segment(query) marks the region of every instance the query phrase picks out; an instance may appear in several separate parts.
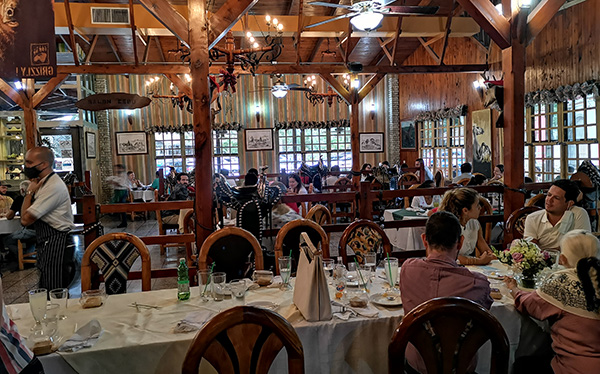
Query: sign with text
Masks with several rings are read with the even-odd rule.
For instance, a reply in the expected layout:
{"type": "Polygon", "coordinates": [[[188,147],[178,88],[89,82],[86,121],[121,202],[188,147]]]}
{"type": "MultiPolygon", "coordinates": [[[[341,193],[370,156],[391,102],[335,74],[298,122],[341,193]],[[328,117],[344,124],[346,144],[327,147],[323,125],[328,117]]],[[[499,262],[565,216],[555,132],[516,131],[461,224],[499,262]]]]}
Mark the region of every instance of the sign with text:
{"type": "Polygon", "coordinates": [[[149,105],[152,99],[140,96],[136,94],[122,93],[111,93],[107,94],[97,94],[89,96],[76,102],[75,106],[80,109],[94,111],[113,109],[135,109],[142,108],[149,105]]]}
{"type": "Polygon", "coordinates": [[[6,80],[26,78],[42,79],[56,76],[56,47],[54,25],[54,13],[52,0],[0,0],[0,76],[6,80]]]}

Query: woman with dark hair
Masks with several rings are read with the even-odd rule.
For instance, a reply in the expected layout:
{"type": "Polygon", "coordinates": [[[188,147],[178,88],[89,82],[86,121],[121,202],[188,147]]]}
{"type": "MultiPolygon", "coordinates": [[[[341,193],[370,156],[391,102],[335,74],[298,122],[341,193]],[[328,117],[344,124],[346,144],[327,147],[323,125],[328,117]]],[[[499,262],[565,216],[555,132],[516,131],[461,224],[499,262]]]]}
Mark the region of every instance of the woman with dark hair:
{"type": "Polygon", "coordinates": [[[364,163],[361,169],[361,177],[360,181],[362,182],[365,181],[370,182],[375,178],[370,173],[372,170],[372,165],[369,163],[364,163]],[[363,173],[365,172],[370,172],[368,173],[363,173]]]}
{"type": "Polygon", "coordinates": [[[454,214],[460,221],[462,228],[462,234],[464,238],[462,245],[460,249],[458,259],[462,265],[486,265],[492,260],[496,258],[483,236],[481,227],[478,220],[481,208],[479,200],[480,196],[478,192],[469,188],[455,188],[445,193],[439,208],[440,211],[447,211],[454,214]],[[481,253],[477,258],[476,248],[481,253]]]}
{"type": "MultiPolygon", "coordinates": [[[[594,235],[583,230],[574,230],[565,234],[561,242],[561,254],[558,262],[566,268],[554,273],[544,280],[539,288],[532,292],[526,292],[519,289],[515,280],[511,278],[505,278],[505,282],[515,300],[515,308],[520,312],[539,320],[549,320],[551,327],[552,346],[554,353],[551,363],[552,371],[547,367],[546,372],[553,372],[557,374],[594,372],[600,368],[600,259],[600,243],[594,235]]],[[[534,372],[542,372],[542,362],[538,359],[532,360],[530,366],[535,367],[534,372]]],[[[515,371],[520,367],[516,364],[515,371]]],[[[529,369],[523,367],[524,372],[529,369]]]]}
{"type": "MultiPolygon", "coordinates": [[[[427,210],[439,206],[442,198],[438,195],[430,195],[426,196],[415,196],[411,204],[411,207],[417,209],[423,209],[427,210]]],[[[435,188],[435,182],[431,180],[427,180],[417,187],[417,189],[426,188],[435,188]]]]}
{"type": "Polygon", "coordinates": [[[504,169],[504,165],[502,164],[497,164],[494,170],[492,178],[490,178],[490,181],[499,181],[503,183],[504,169]]]}
{"type": "MultiPolygon", "coordinates": [[[[301,179],[299,175],[294,173],[294,174],[289,175],[289,187],[287,191],[286,195],[299,195],[308,194],[308,192],[302,183],[301,179]]],[[[291,208],[297,213],[299,212],[299,203],[286,203],[291,208]]]]}

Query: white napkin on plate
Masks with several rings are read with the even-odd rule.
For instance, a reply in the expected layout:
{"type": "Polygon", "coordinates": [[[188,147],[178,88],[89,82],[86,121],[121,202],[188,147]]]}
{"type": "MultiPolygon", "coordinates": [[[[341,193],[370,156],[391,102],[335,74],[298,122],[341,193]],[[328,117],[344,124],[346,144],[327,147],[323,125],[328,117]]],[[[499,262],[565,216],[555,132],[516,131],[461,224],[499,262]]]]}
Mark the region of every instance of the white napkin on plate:
{"type": "Polygon", "coordinates": [[[102,334],[103,330],[98,320],[94,319],[85,325],[78,329],[73,336],[72,336],[63,344],[62,344],[58,350],[61,352],[76,352],[81,349],[86,348],[92,347],[96,342],[102,334]]]}
{"type": "Polygon", "coordinates": [[[350,316],[359,316],[370,318],[379,317],[379,311],[374,308],[370,305],[364,308],[360,308],[347,306],[342,303],[338,301],[332,300],[331,302],[333,315],[343,320],[348,320],[350,316]]]}
{"type": "Polygon", "coordinates": [[[174,330],[175,333],[185,333],[199,330],[199,329],[215,315],[215,312],[208,310],[202,310],[198,311],[192,312],[183,317],[185,318],[178,323],[174,330]]]}

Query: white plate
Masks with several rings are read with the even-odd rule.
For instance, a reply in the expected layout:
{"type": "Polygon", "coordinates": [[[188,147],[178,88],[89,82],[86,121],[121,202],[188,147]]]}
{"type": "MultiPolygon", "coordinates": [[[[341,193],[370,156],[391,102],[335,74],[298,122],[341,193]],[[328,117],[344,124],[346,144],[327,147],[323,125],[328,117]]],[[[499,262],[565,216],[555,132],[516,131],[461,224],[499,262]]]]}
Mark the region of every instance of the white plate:
{"type": "Polygon", "coordinates": [[[484,274],[489,278],[497,280],[503,280],[506,275],[506,274],[503,273],[499,271],[498,272],[494,271],[489,272],[485,271],[484,274]]]}
{"type": "Polygon", "coordinates": [[[274,311],[279,307],[279,305],[275,303],[267,301],[253,301],[255,302],[251,302],[247,303],[248,306],[252,306],[257,307],[268,309],[274,311]]]}
{"type": "Polygon", "coordinates": [[[372,303],[384,306],[401,306],[402,304],[401,297],[399,296],[395,297],[393,300],[389,300],[387,296],[385,296],[381,293],[378,293],[371,296],[370,300],[372,303]]]}

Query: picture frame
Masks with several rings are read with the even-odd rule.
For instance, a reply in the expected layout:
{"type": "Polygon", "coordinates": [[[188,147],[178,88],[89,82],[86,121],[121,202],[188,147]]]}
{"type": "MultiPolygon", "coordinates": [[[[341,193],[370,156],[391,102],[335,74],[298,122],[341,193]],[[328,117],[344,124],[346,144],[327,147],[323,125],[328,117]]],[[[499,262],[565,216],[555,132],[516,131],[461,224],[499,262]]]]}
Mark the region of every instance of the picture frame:
{"type": "Polygon", "coordinates": [[[416,124],[412,121],[401,121],[401,149],[416,149],[416,124]]]}
{"type": "Polygon", "coordinates": [[[385,147],[384,132],[371,132],[369,133],[359,133],[359,153],[380,153],[384,152],[385,147]]]}
{"type": "Polygon", "coordinates": [[[96,157],[97,151],[96,134],[92,132],[86,132],[86,155],[88,159],[95,159],[96,157]]]}
{"type": "Polygon", "coordinates": [[[137,155],[148,154],[148,145],[147,134],[141,130],[136,132],[115,132],[116,146],[116,155],[137,155]]]}
{"type": "Polygon", "coordinates": [[[265,129],[245,129],[245,151],[263,151],[274,150],[273,128],[267,128],[265,129]]]}

